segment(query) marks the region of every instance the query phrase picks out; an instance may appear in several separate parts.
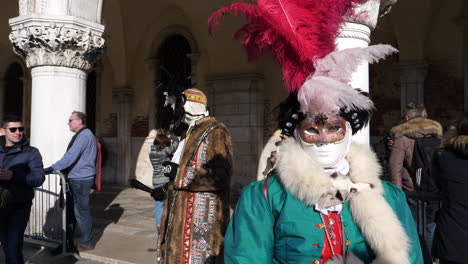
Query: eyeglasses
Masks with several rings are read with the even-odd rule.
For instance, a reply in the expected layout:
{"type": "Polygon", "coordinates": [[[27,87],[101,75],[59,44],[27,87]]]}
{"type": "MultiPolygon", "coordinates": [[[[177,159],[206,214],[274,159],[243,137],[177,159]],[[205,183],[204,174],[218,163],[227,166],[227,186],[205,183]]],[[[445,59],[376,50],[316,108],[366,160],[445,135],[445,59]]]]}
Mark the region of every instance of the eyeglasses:
{"type": "Polygon", "coordinates": [[[18,129],[19,131],[20,132],[24,132],[24,129],[26,128],[22,127],[9,127],[11,128],[7,128],[9,129],[11,133],[15,133],[18,129]]]}

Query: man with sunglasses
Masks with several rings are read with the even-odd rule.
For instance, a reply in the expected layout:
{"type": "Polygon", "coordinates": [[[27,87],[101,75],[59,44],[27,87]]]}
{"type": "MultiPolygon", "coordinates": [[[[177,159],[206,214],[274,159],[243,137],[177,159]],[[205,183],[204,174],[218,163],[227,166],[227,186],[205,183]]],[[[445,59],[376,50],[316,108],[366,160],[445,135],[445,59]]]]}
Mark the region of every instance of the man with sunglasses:
{"type": "Polygon", "coordinates": [[[67,247],[69,251],[75,251],[73,240],[73,236],[75,229],[75,222],[79,224],[81,232],[80,241],[77,247],[78,251],[92,250],[94,247],[92,240],[92,219],[89,204],[90,189],[94,186],[96,171],[97,143],[94,134],[86,126],[87,117],[83,112],[73,111],[68,120],[68,125],[71,131],[75,134],[68,145],[67,150],[63,157],[46,169],[46,173],[58,170],[66,173],[71,193],[71,198],[74,204],[67,204],[67,208],[72,209],[67,215],[74,216],[67,225],[67,247]]]}
{"type": "Polygon", "coordinates": [[[1,137],[0,148],[0,239],[5,255],[5,263],[24,263],[22,250],[23,240],[23,236],[29,219],[32,202],[34,195],[34,187],[41,186],[45,179],[43,168],[42,157],[38,150],[30,145],[24,134],[24,127],[20,118],[16,116],[6,116],[3,121],[0,130],[1,137]]]}

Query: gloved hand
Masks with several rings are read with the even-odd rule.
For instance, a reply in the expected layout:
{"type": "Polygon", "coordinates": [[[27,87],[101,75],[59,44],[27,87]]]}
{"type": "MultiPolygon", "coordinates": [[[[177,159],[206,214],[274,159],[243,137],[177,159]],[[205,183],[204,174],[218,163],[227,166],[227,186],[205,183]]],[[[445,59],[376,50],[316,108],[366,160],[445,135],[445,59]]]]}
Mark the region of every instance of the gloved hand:
{"type": "Polygon", "coordinates": [[[176,163],[169,161],[167,161],[162,164],[163,168],[163,172],[165,176],[169,178],[169,181],[174,181],[175,177],[177,176],[179,165],[176,163]]]}
{"type": "Polygon", "coordinates": [[[0,170],[0,181],[7,181],[11,180],[11,179],[13,176],[13,172],[11,170],[1,169],[0,170]]]}
{"type": "Polygon", "coordinates": [[[168,188],[166,183],[165,185],[158,187],[152,190],[150,196],[151,194],[151,198],[152,196],[154,200],[159,201],[164,201],[162,200],[166,199],[167,188],[168,188]]]}
{"type": "Polygon", "coordinates": [[[343,175],[339,173],[334,173],[331,177],[332,186],[328,192],[323,194],[317,203],[320,208],[326,208],[337,205],[337,204],[341,204],[349,200],[356,195],[363,191],[365,191],[373,188],[372,184],[366,183],[356,183],[351,180],[349,176],[343,175]]]}
{"type": "Polygon", "coordinates": [[[4,207],[12,200],[13,196],[11,192],[6,188],[4,186],[0,185],[0,208],[2,208],[4,207]]]}

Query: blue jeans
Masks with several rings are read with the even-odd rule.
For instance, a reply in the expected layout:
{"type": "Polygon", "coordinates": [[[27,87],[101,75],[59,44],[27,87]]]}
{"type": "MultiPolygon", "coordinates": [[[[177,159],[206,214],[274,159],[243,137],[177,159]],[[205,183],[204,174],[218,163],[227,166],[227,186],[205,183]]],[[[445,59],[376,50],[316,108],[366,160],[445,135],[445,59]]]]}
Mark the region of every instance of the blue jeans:
{"type": "Polygon", "coordinates": [[[80,238],[80,244],[89,246],[92,245],[92,220],[91,213],[89,208],[89,204],[90,190],[94,183],[94,178],[84,180],[80,180],[70,179],[70,189],[72,193],[73,199],[73,203],[75,218],[80,228],[81,233],[80,238]]]}
{"type": "Polygon", "coordinates": [[[5,263],[10,264],[20,264],[24,263],[23,251],[23,238],[24,234],[30,215],[31,205],[14,206],[10,205],[0,210],[0,241],[2,245],[5,256],[5,263]]]}
{"type": "MultiPolygon", "coordinates": [[[[155,218],[155,222],[157,227],[160,227],[160,224],[163,211],[164,207],[164,201],[156,201],[155,204],[155,208],[154,212],[155,218]]],[[[154,185],[154,189],[155,188],[165,185],[163,184],[157,184],[159,185],[154,185]]]]}

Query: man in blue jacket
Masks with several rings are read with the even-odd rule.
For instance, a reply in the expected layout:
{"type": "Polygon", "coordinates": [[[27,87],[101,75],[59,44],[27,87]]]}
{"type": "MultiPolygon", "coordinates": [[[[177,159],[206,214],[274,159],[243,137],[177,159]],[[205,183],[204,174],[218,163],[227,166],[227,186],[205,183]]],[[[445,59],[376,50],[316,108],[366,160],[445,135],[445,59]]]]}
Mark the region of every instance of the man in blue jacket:
{"type": "Polygon", "coordinates": [[[42,159],[41,155],[38,150],[30,145],[24,134],[24,127],[20,118],[15,116],[8,116],[4,118],[0,132],[2,135],[0,145],[0,201],[0,239],[5,255],[5,262],[8,264],[24,263],[22,249],[24,233],[29,219],[32,202],[34,195],[34,187],[40,186],[45,181],[42,159]]]}
{"type": "MultiPolygon", "coordinates": [[[[95,137],[91,131],[86,126],[86,122],[87,118],[85,114],[81,112],[75,111],[69,116],[68,125],[71,131],[75,134],[68,145],[66,154],[45,171],[48,172],[58,170],[66,172],[70,187],[73,204],[73,212],[80,227],[81,232],[80,241],[77,247],[78,251],[90,250],[94,248],[92,241],[92,219],[89,206],[89,201],[90,191],[94,183],[96,172],[97,145],[95,137]]],[[[72,240],[75,227],[74,223],[67,223],[68,247],[74,249],[72,240]]]]}

